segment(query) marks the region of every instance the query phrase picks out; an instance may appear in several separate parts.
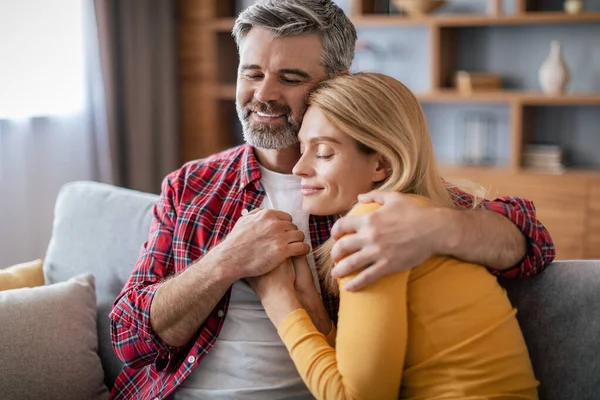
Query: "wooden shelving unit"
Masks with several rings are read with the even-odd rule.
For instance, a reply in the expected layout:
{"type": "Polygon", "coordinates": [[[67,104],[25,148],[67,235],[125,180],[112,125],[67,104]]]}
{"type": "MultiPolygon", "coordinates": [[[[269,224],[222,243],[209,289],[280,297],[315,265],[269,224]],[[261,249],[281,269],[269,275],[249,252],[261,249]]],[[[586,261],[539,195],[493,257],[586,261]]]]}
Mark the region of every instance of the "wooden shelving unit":
{"type": "Polygon", "coordinates": [[[353,22],[360,27],[410,25],[426,25],[434,27],[463,27],[486,26],[513,25],[524,25],[558,23],[600,22],[600,12],[592,12],[575,15],[571,15],[560,12],[528,12],[522,14],[493,16],[489,15],[474,15],[470,14],[462,15],[452,15],[428,16],[416,18],[410,18],[402,16],[374,15],[367,15],[357,16],[353,18],[353,22]]]}
{"type": "MultiPolygon", "coordinates": [[[[503,15],[499,16],[477,15],[467,14],[463,15],[414,17],[410,18],[402,16],[388,15],[358,15],[351,18],[354,24],[358,27],[374,27],[408,25],[425,25],[441,27],[464,27],[487,26],[516,25],[524,25],[558,23],[567,23],[600,22],[600,12],[590,12],[577,15],[571,15],[560,12],[530,12],[519,15],[503,15]]],[[[210,28],[216,31],[223,32],[230,32],[235,22],[235,18],[220,18],[210,22],[210,28]]]]}
{"type": "MultiPolygon", "coordinates": [[[[403,16],[374,14],[374,0],[352,0],[350,16],[357,27],[422,26],[429,30],[430,92],[416,94],[422,103],[497,104],[507,106],[510,112],[509,127],[510,158],[507,167],[473,167],[441,166],[442,175],[451,180],[472,180],[488,190],[488,198],[498,195],[524,197],[534,201],[540,219],[549,229],[556,243],[558,258],[600,258],[600,170],[570,170],[560,175],[544,175],[521,167],[521,154],[535,120],[533,108],[544,106],[600,106],[600,93],[547,96],[541,93],[520,91],[503,91],[476,93],[468,96],[458,93],[453,87],[452,79],[457,65],[456,56],[460,29],[472,27],[556,24],[570,24],[600,22],[600,12],[589,12],[576,15],[536,10],[534,1],[518,0],[515,14],[497,16],[481,15],[436,15],[418,18],[410,18],[403,16]]],[[[237,52],[231,33],[235,18],[235,0],[178,0],[179,44],[179,75],[183,161],[199,158],[224,150],[234,144],[233,135],[238,123],[234,107],[237,60],[237,52]]]]}

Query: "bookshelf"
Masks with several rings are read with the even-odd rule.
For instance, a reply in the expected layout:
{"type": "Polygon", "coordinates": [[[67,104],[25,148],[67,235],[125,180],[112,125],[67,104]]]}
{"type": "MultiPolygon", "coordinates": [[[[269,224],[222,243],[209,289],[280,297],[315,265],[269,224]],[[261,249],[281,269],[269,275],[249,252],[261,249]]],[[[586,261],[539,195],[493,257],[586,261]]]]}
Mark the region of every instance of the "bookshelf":
{"type": "MultiPolygon", "coordinates": [[[[456,49],[461,39],[460,33],[462,29],[504,26],[528,26],[569,25],[600,22],[600,12],[586,12],[575,15],[536,8],[536,1],[515,0],[514,13],[498,15],[444,14],[413,18],[395,14],[375,14],[374,0],[350,0],[350,17],[359,29],[367,28],[423,26],[428,31],[429,81],[430,90],[415,93],[423,104],[454,104],[468,106],[472,104],[487,104],[508,107],[510,117],[508,124],[509,160],[507,165],[495,167],[465,167],[457,165],[441,165],[441,172],[449,180],[470,180],[478,183],[488,190],[488,197],[503,196],[520,196],[534,201],[540,220],[548,227],[556,244],[558,259],[573,259],[600,258],[600,167],[568,169],[564,174],[542,174],[523,166],[522,157],[525,146],[530,143],[539,108],[559,106],[578,107],[600,107],[600,93],[575,93],[553,96],[530,90],[507,90],[461,94],[453,88],[453,77],[458,65],[456,49]]],[[[234,137],[239,126],[234,106],[237,59],[237,51],[230,33],[234,23],[236,6],[234,0],[178,0],[180,109],[182,162],[199,158],[224,150],[240,141],[234,137]]]]}

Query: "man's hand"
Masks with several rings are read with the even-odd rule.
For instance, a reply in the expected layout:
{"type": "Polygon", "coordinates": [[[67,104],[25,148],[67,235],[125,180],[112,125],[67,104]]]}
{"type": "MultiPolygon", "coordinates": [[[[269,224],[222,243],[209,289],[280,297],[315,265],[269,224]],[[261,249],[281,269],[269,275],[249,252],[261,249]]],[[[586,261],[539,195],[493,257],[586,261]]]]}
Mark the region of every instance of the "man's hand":
{"type": "Polygon", "coordinates": [[[276,210],[269,210],[257,209],[240,218],[232,230],[223,241],[213,249],[211,256],[216,256],[220,263],[230,266],[229,271],[222,271],[231,275],[231,280],[235,281],[243,278],[260,276],[265,274],[281,264],[290,257],[307,254],[310,249],[304,241],[304,233],[297,228],[292,222],[292,217],[287,213],[276,210]]]}
{"type": "Polygon", "coordinates": [[[454,210],[431,207],[423,207],[407,196],[396,192],[374,191],[358,197],[362,203],[376,202],[382,204],[381,208],[371,214],[347,216],[337,221],[332,230],[332,236],[337,240],[332,250],[332,258],[337,264],[332,271],[332,276],[337,279],[363,269],[360,273],[346,285],[346,289],[351,291],[360,289],[389,273],[411,268],[421,263],[439,251],[438,244],[439,238],[443,236],[445,227],[452,221],[448,212],[454,210]]]}

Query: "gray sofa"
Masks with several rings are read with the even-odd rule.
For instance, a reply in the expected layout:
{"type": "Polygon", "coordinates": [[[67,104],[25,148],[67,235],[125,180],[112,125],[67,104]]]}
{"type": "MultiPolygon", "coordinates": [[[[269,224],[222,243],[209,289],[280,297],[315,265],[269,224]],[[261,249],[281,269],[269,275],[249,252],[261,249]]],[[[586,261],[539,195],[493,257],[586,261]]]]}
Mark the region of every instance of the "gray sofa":
{"type": "MultiPolygon", "coordinates": [[[[106,386],[111,387],[122,365],[113,353],[110,342],[108,314],[114,299],[122,288],[136,260],[142,243],[146,240],[152,213],[152,207],[158,196],[91,182],[77,182],[64,185],[57,199],[53,232],[45,260],[44,270],[47,284],[60,282],[87,270],[96,277],[98,349],[104,371],[106,386]]],[[[518,315],[531,355],[537,377],[541,381],[540,398],[550,400],[571,400],[600,399],[600,262],[592,261],[556,262],[536,279],[502,282],[518,310],[518,315]]]]}

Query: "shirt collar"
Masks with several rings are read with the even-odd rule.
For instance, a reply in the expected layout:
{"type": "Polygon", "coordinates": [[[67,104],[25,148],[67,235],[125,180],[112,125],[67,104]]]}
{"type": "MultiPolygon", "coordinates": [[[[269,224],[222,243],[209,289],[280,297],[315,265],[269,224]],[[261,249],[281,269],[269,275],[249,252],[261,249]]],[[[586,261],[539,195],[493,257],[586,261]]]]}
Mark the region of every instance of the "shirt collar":
{"type": "Polygon", "coordinates": [[[261,176],[260,166],[256,158],[253,147],[247,144],[243,144],[243,150],[241,156],[241,161],[242,163],[240,173],[241,188],[244,189],[252,182],[260,180],[262,175],[261,176]]]}

